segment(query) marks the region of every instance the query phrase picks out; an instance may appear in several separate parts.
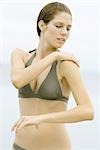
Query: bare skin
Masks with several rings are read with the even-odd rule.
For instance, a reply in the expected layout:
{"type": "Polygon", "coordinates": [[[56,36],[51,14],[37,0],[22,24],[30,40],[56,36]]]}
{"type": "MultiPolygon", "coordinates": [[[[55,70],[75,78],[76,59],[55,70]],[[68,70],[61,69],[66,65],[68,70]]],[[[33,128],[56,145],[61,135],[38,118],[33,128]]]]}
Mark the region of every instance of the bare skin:
{"type": "Polygon", "coordinates": [[[20,108],[21,118],[16,122],[12,128],[12,131],[15,131],[16,135],[15,143],[24,148],[28,150],[34,150],[32,149],[41,150],[71,150],[70,142],[68,134],[64,126],[64,123],[73,123],[81,121],[93,119],[93,109],[91,104],[90,99],[84,86],[80,73],[77,61],[72,55],[59,52],[58,50],[64,43],[63,39],[67,39],[69,35],[69,28],[71,25],[71,20],[70,15],[63,12],[59,14],[46,26],[43,21],[40,21],[39,26],[41,30],[41,35],[37,53],[35,58],[32,63],[29,67],[25,68],[25,64],[32,54],[27,53],[21,50],[15,50],[12,54],[12,70],[11,75],[12,81],[15,87],[20,88],[29,83],[33,91],[38,91],[41,84],[46,77],[51,67],[52,63],[56,60],[58,61],[56,70],[58,78],[63,95],[69,97],[71,91],[77,104],[73,109],[67,110],[67,103],[60,101],[56,101],[46,100],[35,98],[20,98],[19,102],[20,108]],[[65,29],[67,25],[68,30],[65,29]]]}
{"type": "MultiPolygon", "coordinates": [[[[34,147],[37,150],[43,149],[44,150],[62,150],[60,149],[65,150],[67,149],[70,150],[70,142],[68,134],[66,129],[65,128],[63,123],[57,124],[59,123],[50,124],[52,123],[48,123],[44,124],[39,124],[38,126],[30,125],[32,126],[27,126],[20,130],[20,132],[16,133],[16,136],[15,143],[20,146],[29,150],[33,150],[34,147]]],[[[65,102],[57,101],[44,100],[36,98],[32,98],[28,100],[28,98],[20,98],[19,101],[20,106],[20,110],[21,116],[31,116],[43,114],[47,114],[53,112],[59,112],[67,110],[67,105],[65,102]]],[[[65,96],[69,97],[70,91],[69,87],[66,82],[66,85],[63,85],[64,81],[62,81],[62,78],[59,72],[60,62],[58,62],[57,69],[57,74],[59,82],[61,86],[62,91],[65,96]]],[[[51,65],[50,65],[43,71],[41,75],[39,75],[37,83],[37,88],[38,90],[40,86],[43,81],[46,77],[50,69],[51,65]]],[[[31,55],[23,52],[25,64],[32,54],[31,55]]],[[[75,58],[70,54],[69,57],[71,61],[71,59],[75,62],[76,62],[75,58]]],[[[32,89],[34,90],[34,79],[30,84],[32,89]],[[32,85],[33,83],[33,87],[32,85]]],[[[33,65],[36,60],[35,58],[32,63],[33,65]]]]}

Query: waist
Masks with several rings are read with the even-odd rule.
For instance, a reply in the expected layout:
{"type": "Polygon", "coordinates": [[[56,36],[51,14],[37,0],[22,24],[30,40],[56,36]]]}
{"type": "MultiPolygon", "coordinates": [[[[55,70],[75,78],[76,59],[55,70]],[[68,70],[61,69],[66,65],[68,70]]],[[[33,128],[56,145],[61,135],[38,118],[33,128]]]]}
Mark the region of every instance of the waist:
{"type": "MultiPolygon", "coordinates": [[[[41,146],[42,147],[44,148],[45,144],[53,146],[58,144],[63,145],[64,145],[66,140],[68,143],[68,137],[66,139],[66,136],[68,136],[66,133],[67,132],[64,127],[64,124],[50,123],[42,123],[38,126],[38,130],[35,126],[29,126],[25,127],[21,130],[20,131],[16,136],[16,138],[15,143],[19,145],[20,146],[24,147],[31,150],[30,146],[34,147],[32,148],[36,147],[36,149],[40,149],[41,150],[41,146]]],[[[32,98],[29,100],[26,98],[20,98],[19,102],[20,104],[20,109],[21,115],[37,115],[44,114],[52,112],[58,112],[65,111],[67,106],[65,102],[57,101],[48,101],[50,100],[44,101],[40,99],[36,99],[32,98]]]]}
{"type": "Polygon", "coordinates": [[[23,128],[20,132],[20,133],[17,134],[16,137],[15,143],[19,145],[28,149],[34,148],[34,147],[38,149],[40,146],[41,148],[44,147],[59,145],[58,146],[64,145],[63,146],[67,144],[69,142],[69,138],[66,130],[63,124],[52,124],[48,123],[50,124],[40,124],[38,127],[38,129],[34,127],[36,126],[31,127],[33,126],[23,128]]]}
{"type": "Polygon", "coordinates": [[[20,111],[21,115],[37,115],[49,113],[54,112],[58,112],[65,111],[67,108],[67,104],[65,102],[59,101],[42,100],[37,98],[29,98],[31,99],[27,98],[20,98],[19,101],[20,111]]]}

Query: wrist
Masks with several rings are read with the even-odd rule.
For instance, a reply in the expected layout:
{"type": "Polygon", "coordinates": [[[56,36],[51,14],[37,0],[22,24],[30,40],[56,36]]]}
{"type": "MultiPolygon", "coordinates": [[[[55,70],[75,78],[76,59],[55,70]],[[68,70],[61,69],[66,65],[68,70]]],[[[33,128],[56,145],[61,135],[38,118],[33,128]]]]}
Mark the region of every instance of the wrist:
{"type": "Polygon", "coordinates": [[[54,121],[54,114],[53,116],[50,112],[50,114],[45,114],[41,115],[41,122],[44,123],[48,123],[52,122],[53,119],[54,121]]]}
{"type": "Polygon", "coordinates": [[[52,54],[54,59],[54,61],[59,60],[60,53],[56,51],[57,52],[53,52],[52,54]]]}

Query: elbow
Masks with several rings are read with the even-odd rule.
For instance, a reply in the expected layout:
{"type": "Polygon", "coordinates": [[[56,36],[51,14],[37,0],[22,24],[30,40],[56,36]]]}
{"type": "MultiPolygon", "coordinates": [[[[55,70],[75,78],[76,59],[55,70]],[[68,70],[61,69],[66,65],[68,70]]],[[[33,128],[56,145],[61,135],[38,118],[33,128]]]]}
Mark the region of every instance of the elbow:
{"type": "Polygon", "coordinates": [[[92,107],[90,106],[86,108],[85,109],[85,116],[86,120],[93,120],[94,118],[94,111],[92,107]]]}
{"type": "Polygon", "coordinates": [[[94,120],[94,112],[92,108],[89,112],[89,120],[94,120]]]}
{"type": "Polygon", "coordinates": [[[13,77],[11,80],[12,84],[18,89],[20,89],[22,86],[22,84],[19,78],[15,77],[17,78],[13,77]]]}

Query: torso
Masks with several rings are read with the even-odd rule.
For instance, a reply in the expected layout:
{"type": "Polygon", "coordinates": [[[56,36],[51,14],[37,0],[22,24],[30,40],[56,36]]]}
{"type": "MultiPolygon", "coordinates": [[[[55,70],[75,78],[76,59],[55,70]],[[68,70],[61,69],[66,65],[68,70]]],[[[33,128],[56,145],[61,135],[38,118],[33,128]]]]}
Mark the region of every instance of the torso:
{"type": "MultiPolygon", "coordinates": [[[[28,150],[34,150],[32,149],[39,150],[70,150],[70,142],[69,137],[67,131],[64,126],[64,124],[48,123],[44,124],[40,124],[37,130],[35,126],[31,126],[25,127],[16,135],[15,143],[22,147],[27,149],[28,150]]],[[[20,98],[19,101],[20,107],[20,111],[21,115],[35,115],[44,114],[52,112],[59,112],[64,111],[67,109],[67,105],[65,102],[61,101],[54,101],[46,100],[38,98],[30,98],[28,101],[28,98],[20,98]]],[[[46,77],[50,69],[51,65],[50,65],[40,74],[37,80],[31,82],[30,85],[33,91],[36,88],[38,90],[41,84],[46,77]]],[[[70,91],[70,90],[67,84],[64,80],[60,73],[59,74],[60,63],[58,63],[57,66],[57,74],[58,78],[62,91],[63,95],[69,97],[70,91]]],[[[32,54],[29,54],[29,53],[24,56],[24,60],[25,64],[32,54]]],[[[36,62],[38,60],[34,59],[32,63],[36,62]]]]}

